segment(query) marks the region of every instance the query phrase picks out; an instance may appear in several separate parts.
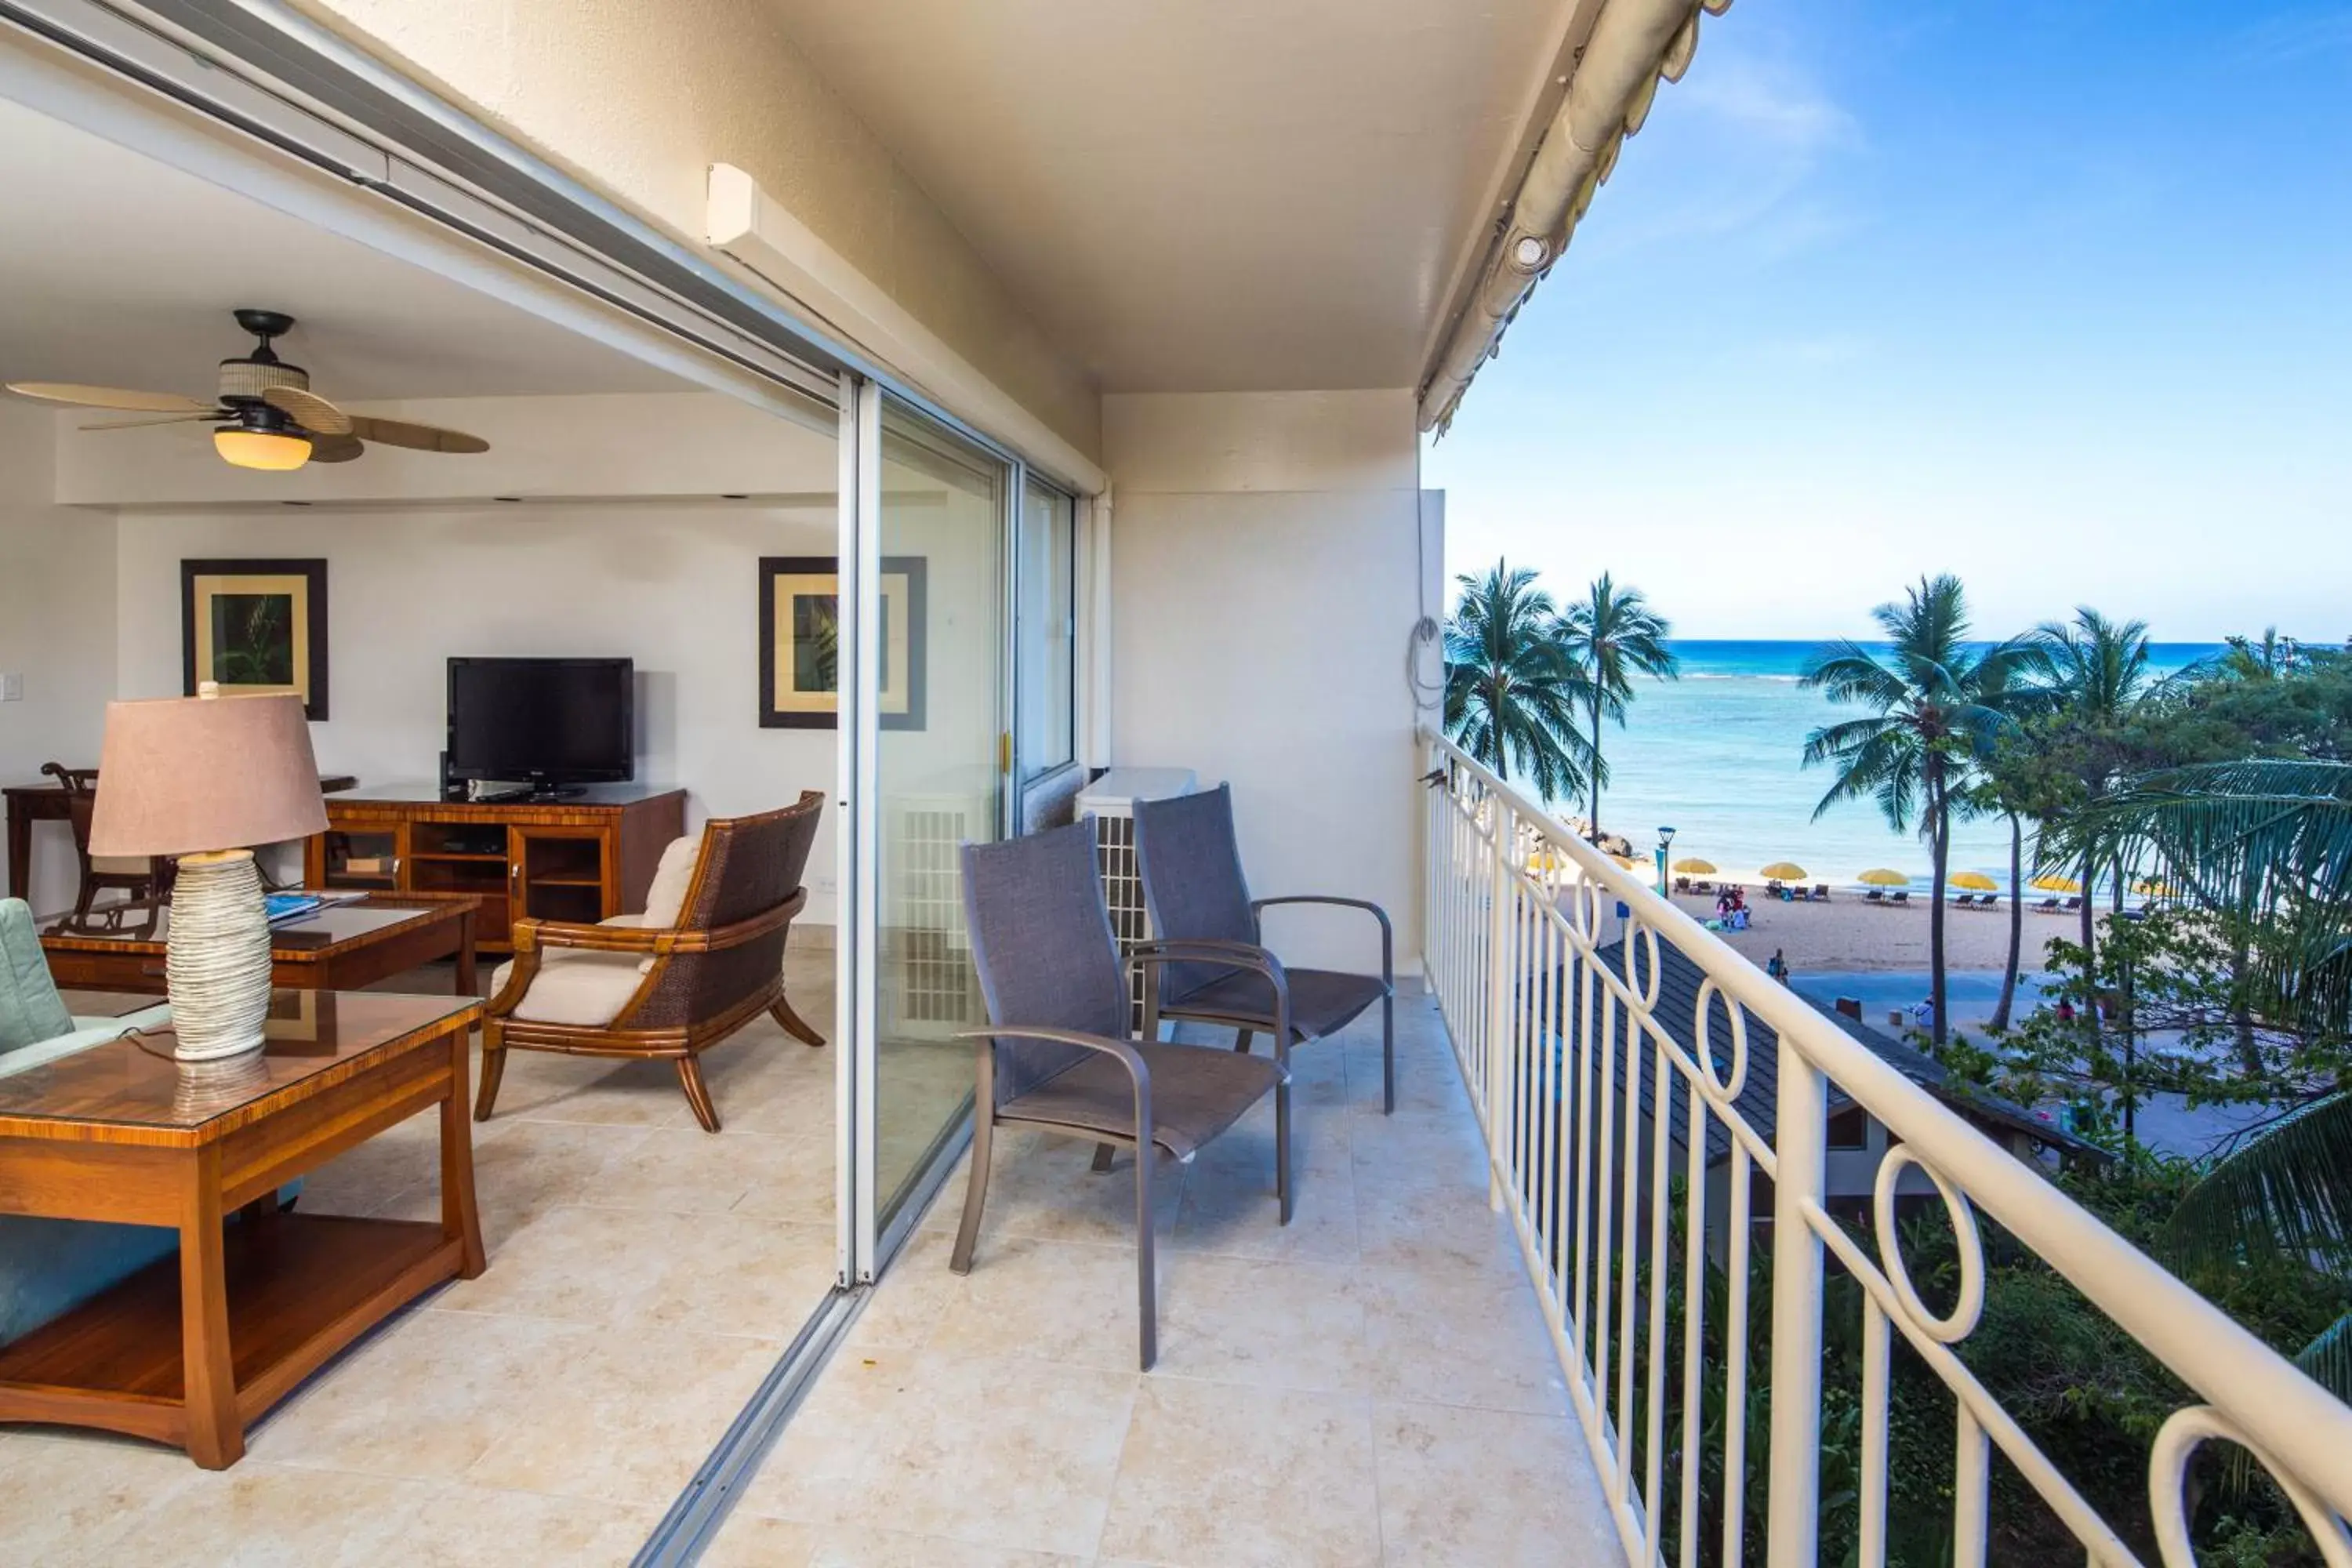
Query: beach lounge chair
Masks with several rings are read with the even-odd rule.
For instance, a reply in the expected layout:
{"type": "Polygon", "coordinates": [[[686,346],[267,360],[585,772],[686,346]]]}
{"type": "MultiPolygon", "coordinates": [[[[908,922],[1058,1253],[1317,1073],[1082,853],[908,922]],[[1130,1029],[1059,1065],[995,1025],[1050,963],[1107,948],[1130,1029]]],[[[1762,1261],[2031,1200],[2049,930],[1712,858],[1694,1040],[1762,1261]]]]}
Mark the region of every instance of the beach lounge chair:
{"type": "Polygon", "coordinates": [[[1828,883],[1819,883],[1814,885],[1812,891],[1812,899],[1816,901],[1825,902],[1831,900],[1831,889],[1828,883]]]}
{"type": "Polygon", "coordinates": [[[2061,901],[2058,896],[2053,895],[2042,900],[2034,906],[2037,910],[2042,912],[2058,912],[2061,901]]]}
{"type": "Polygon", "coordinates": [[[2063,906],[2063,911],[2069,913],[2079,912],[2083,906],[2084,900],[2082,896],[2068,896],[2063,906]]]}
{"type": "Polygon", "coordinates": [[[1953,901],[1953,907],[1961,910],[1969,910],[1976,907],[1976,900],[1973,894],[1964,892],[1956,896],[1953,901]]]}
{"type": "Polygon", "coordinates": [[[1979,896],[1979,908],[1989,910],[1997,909],[2000,900],[2000,895],[1997,893],[1987,893],[1979,896]]]}
{"type": "Polygon", "coordinates": [[[1676,877],[1674,883],[1674,890],[1677,893],[1686,894],[1692,891],[1692,884],[1690,877],[1686,875],[1676,877]]]}
{"type": "MultiPolygon", "coordinates": [[[[970,1273],[987,1192],[993,1131],[1003,1124],[1098,1140],[1097,1170],[1107,1170],[1112,1144],[1135,1148],[1139,1363],[1148,1372],[1156,1360],[1156,1301],[1152,1189],[1156,1147],[1185,1162],[1271,1093],[1276,1099],[1276,1185],[1282,1223],[1293,1217],[1287,1026],[1275,1029],[1272,1058],[1214,1047],[1129,1039],[1131,994],[1106,909],[1092,820],[1035,835],[961,850],[967,931],[991,1026],[960,1036],[977,1042],[975,1114],[965,1202],[949,1267],[958,1276],[970,1273]]],[[[1133,949],[1133,962],[1150,967],[1206,956],[1222,972],[1247,972],[1265,988],[1281,1025],[1289,1024],[1287,976],[1270,953],[1237,944],[1150,941],[1133,949]]]]}
{"type": "Polygon", "coordinates": [[[1689,890],[1696,894],[1706,895],[1713,893],[1715,889],[1712,882],[1708,880],[1700,880],[1691,885],[1689,890]]]}
{"type": "Polygon", "coordinates": [[[1885,893],[1880,889],[1874,887],[1865,890],[1862,898],[1864,902],[1882,904],[1885,902],[1885,893]]]}
{"type": "Polygon", "coordinates": [[[1895,905],[1908,905],[1910,896],[1908,889],[1893,891],[1890,902],[1895,905]]]}

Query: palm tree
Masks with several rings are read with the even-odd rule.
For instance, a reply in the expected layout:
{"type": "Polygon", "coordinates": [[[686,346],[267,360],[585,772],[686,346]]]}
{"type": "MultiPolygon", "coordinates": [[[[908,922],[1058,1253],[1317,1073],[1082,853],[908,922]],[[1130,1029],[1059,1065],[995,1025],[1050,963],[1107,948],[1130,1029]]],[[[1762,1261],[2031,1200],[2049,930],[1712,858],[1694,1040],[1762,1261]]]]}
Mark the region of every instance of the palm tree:
{"type": "MultiPolygon", "coordinates": [[[[2046,623],[2031,635],[2032,660],[2054,695],[2054,707],[2088,739],[2109,736],[2147,689],[2150,651],[2145,621],[2115,622],[2088,606],[2079,606],[2072,623],[2046,623]]],[[[2081,932],[2086,971],[2095,942],[2095,884],[2101,859],[2113,847],[2095,832],[2076,835],[2082,888],[2081,932]]],[[[2108,777],[2094,774],[2082,781],[2095,805],[2111,785],[2108,777]]],[[[2116,901],[2119,909],[2126,869],[2117,856],[2115,866],[2116,901]]]]}
{"type": "MultiPolygon", "coordinates": [[[[2352,1029],[2352,764],[2296,760],[2253,760],[2180,769],[2126,792],[2106,808],[2117,831],[2137,837],[2152,849],[2165,872],[2208,910],[2258,912],[2273,931],[2263,963],[2252,976],[2255,1006],[2267,1021],[2312,1035],[2341,1038],[2352,1029]]],[[[2340,1276],[2352,1272],[2352,1092],[2340,1085],[2277,1121],[2218,1162],[2186,1196],[2167,1227],[2172,1246],[2191,1258],[2230,1261],[2247,1254],[2303,1258],[2340,1276]]],[[[2340,1397],[2352,1402],[2352,1314],[2316,1336],[2295,1358],[2298,1365],[2340,1397]]]]}
{"type": "Polygon", "coordinates": [[[2227,650],[2207,663],[2213,672],[2226,679],[2248,681],[2265,681],[2274,679],[2293,662],[2292,643],[2281,637],[2275,626],[2266,627],[2259,640],[2242,636],[2227,637],[2227,650]]]}
{"type": "Polygon", "coordinates": [[[1600,835],[1599,799],[1607,775],[1601,754],[1601,723],[1605,715],[1622,725],[1633,693],[1630,677],[1637,673],[1669,679],[1678,676],[1678,660],[1663,640],[1671,634],[1668,621],[1650,609],[1639,589],[1617,587],[1606,572],[1589,587],[1587,598],[1566,608],[1559,627],[1570,655],[1587,676],[1586,702],[1590,720],[1589,834],[1597,840],[1600,835]]]}
{"type": "Polygon", "coordinates": [[[1515,766],[1525,773],[1544,798],[1570,798],[1584,788],[1589,754],[1576,724],[1586,681],[1557,635],[1556,609],[1549,595],[1535,586],[1535,573],[1499,562],[1485,576],[1459,575],[1460,597],[1444,633],[1446,672],[1444,717],[1446,731],[1464,750],[1507,781],[1515,766]]]}
{"type": "Polygon", "coordinates": [[[1884,654],[1847,639],[1823,646],[1807,663],[1801,683],[1822,689],[1835,702],[1873,709],[1871,716],[1828,725],[1808,735],[1804,764],[1834,764],[1839,775],[1815,809],[1816,819],[1843,801],[1872,798],[1895,831],[1918,827],[1929,846],[1933,876],[1930,902],[1931,1037],[1940,1047],[1948,1030],[1944,921],[1952,812],[1970,771],[2010,721],[2009,710],[2031,660],[2027,647],[2012,640],[1980,652],[1970,647],[1963,586],[1948,574],[1926,579],[1906,591],[1906,603],[1880,605],[1872,613],[1892,645],[1884,654]]]}

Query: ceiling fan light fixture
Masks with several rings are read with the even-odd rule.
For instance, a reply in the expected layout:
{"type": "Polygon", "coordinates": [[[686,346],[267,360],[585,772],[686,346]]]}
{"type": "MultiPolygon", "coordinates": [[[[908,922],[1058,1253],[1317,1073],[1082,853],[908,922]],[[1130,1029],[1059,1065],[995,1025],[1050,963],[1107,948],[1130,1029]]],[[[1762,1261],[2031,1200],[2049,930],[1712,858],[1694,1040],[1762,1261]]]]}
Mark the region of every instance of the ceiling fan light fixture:
{"type": "Polygon", "coordinates": [[[299,469],[310,462],[312,443],[302,435],[231,426],[215,430],[213,438],[216,452],[227,464],[249,469],[281,472],[299,469]]]}

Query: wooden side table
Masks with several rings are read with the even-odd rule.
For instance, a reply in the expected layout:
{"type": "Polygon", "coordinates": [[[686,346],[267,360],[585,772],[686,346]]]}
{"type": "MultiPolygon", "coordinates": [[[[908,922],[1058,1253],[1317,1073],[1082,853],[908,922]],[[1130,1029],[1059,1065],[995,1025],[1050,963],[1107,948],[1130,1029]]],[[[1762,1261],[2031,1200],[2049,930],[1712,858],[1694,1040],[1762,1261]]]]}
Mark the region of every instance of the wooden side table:
{"type": "Polygon", "coordinates": [[[223,1469],[243,1457],[245,1429],[344,1345],[432,1286],[483,1272],[467,1118],[468,1037],[481,1013],[479,1002],[381,993],[278,992],[264,1052],[193,1071],[172,1059],[170,1034],[110,1042],[0,1079],[0,1213],[171,1226],[179,1230],[180,1250],[0,1350],[0,1419],[103,1427],[181,1447],[204,1468],[223,1469]],[[437,1223],[278,1212],[278,1187],[428,1107],[440,1107],[442,1214],[437,1223]]]}

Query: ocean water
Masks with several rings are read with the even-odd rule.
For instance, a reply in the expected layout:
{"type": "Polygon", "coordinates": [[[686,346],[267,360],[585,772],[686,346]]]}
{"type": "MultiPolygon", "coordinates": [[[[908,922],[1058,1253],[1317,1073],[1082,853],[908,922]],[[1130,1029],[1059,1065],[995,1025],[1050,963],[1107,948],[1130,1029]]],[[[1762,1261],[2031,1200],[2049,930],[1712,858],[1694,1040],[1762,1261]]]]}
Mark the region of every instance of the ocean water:
{"type": "MultiPolygon", "coordinates": [[[[1625,729],[1604,725],[1602,746],[1612,776],[1600,801],[1602,830],[1625,836],[1644,857],[1654,847],[1660,824],[1675,827],[1672,858],[1703,857],[1733,877],[1750,877],[1763,864],[1787,858],[1805,868],[1809,879],[1847,884],[1865,868],[1885,867],[1909,873],[1924,887],[1930,867],[1925,841],[1890,830],[1873,802],[1843,802],[1815,822],[1814,808],[1835,777],[1830,769],[1801,766],[1803,740],[1815,728],[1860,714],[1798,684],[1801,668],[1819,644],[1795,641],[1675,640],[1672,645],[1681,661],[1682,679],[1670,682],[1639,679],[1625,729]]],[[[2006,826],[1998,821],[1956,825],[1949,867],[1984,872],[2006,888],[2008,847],[2006,826]]],[[[2170,673],[2217,651],[2214,644],[2157,644],[2151,651],[2155,673],[2170,673]]],[[[1561,816],[1582,816],[1583,802],[1553,802],[1561,816]]]]}

